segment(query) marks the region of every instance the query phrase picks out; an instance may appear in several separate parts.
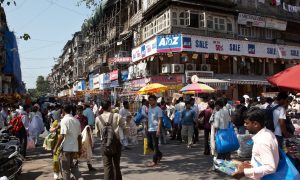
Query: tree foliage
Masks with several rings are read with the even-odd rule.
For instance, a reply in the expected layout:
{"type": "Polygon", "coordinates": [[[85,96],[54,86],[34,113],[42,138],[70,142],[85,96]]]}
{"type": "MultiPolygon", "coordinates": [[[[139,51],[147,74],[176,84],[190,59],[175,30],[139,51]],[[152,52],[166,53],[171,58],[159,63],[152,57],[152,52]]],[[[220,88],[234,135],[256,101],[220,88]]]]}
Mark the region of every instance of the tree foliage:
{"type": "Polygon", "coordinates": [[[94,8],[102,1],[100,0],[79,0],[78,3],[78,5],[82,5],[83,3],[87,8],[91,9],[89,8],[94,8]]]}
{"type": "Polygon", "coordinates": [[[42,76],[38,76],[36,82],[36,96],[39,97],[47,95],[48,92],[49,94],[49,89],[50,89],[49,85],[48,80],[47,80],[42,76]]]}

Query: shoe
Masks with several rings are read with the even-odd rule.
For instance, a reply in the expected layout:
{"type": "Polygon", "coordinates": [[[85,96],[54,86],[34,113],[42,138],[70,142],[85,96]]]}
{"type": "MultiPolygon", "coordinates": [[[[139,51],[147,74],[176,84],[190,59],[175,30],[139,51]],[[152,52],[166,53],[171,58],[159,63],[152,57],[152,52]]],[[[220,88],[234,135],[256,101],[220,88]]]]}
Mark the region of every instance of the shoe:
{"type": "Polygon", "coordinates": [[[148,164],[147,163],[147,167],[154,167],[158,166],[158,163],[152,162],[148,164]]]}
{"type": "Polygon", "coordinates": [[[188,144],[187,149],[191,149],[192,147],[193,146],[189,145],[188,144]]]}
{"type": "Polygon", "coordinates": [[[158,157],[158,162],[160,162],[162,158],[162,156],[158,157]]]}
{"type": "Polygon", "coordinates": [[[57,180],[59,179],[59,174],[58,173],[54,173],[54,179],[57,180]]]}
{"type": "Polygon", "coordinates": [[[95,171],[96,169],[92,167],[92,165],[91,164],[87,164],[88,166],[89,171],[95,171]]]}

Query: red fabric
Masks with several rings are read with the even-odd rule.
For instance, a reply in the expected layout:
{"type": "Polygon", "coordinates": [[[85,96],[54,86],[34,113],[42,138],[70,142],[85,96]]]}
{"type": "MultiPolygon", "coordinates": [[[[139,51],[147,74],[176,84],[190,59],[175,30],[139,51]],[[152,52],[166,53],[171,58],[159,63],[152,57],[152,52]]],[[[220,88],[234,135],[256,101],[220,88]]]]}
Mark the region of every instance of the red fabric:
{"type": "Polygon", "coordinates": [[[275,86],[277,86],[281,88],[296,91],[300,91],[300,65],[297,65],[292,67],[278,73],[272,76],[267,78],[268,82],[275,86]]]}
{"type": "Polygon", "coordinates": [[[86,117],[83,115],[76,115],[75,117],[78,121],[79,119],[79,121],[81,125],[81,132],[82,132],[86,125],[87,126],[88,125],[88,121],[87,117],[86,117]]]}
{"type": "Polygon", "coordinates": [[[10,121],[10,125],[12,126],[11,132],[14,136],[15,135],[19,132],[20,132],[20,131],[24,126],[22,120],[22,115],[19,115],[15,117],[10,121]]]}

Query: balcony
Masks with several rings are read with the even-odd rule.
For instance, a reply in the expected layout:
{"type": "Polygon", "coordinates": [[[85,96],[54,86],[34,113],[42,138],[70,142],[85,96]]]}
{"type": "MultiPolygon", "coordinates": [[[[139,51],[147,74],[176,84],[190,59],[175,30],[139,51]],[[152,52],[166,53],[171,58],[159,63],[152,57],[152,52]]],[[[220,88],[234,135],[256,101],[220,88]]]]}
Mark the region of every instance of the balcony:
{"type": "Polygon", "coordinates": [[[135,25],[140,22],[141,22],[142,18],[142,10],[139,10],[136,14],[131,17],[130,22],[130,27],[134,26],[135,25]]]}

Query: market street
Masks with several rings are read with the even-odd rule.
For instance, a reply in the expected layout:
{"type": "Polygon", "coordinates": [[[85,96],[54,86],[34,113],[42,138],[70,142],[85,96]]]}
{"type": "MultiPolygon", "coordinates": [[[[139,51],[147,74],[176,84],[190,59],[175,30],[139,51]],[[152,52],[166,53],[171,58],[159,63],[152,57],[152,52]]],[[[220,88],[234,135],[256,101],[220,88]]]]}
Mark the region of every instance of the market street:
{"type": "MultiPolygon", "coordinates": [[[[128,180],[152,180],[158,177],[159,172],[159,180],[169,180],[206,179],[229,179],[231,177],[215,172],[210,172],[209,170],[212,165],[212,156],[203,156],[203,146],[199,144],[195,145],[195,148],[190,149],[186,149],[186,146],[175,141],[168,141],[170,144],[160,146],[164,156],[159,167],[152,168],[144,166],[146,162],[151,161],[152,155],[143,156],[143,148],[142,141],[138,141],[141,143],[130,150],[123,151],[122,153],[121,164],[123,179],[128,180]]],[[[42,180],[51,179],[53,178],[51,154],[43,150],[43,148],[39,147],[33,152],[31,152],[26,161],[23,170],[22,175],[20,179],[25,180],[33,179],[42,180]]],[[[99,141],[97,141],[93,159],[94,167],[98,170],[94,172],[89,172],[85,162],[80,163],[80,169],[83,179],[103,179],[103,169],[102,160],[99,151],[99,141]]],[[[203,135],[201,135],[200,142],[203,142],[203,135]]]]}

